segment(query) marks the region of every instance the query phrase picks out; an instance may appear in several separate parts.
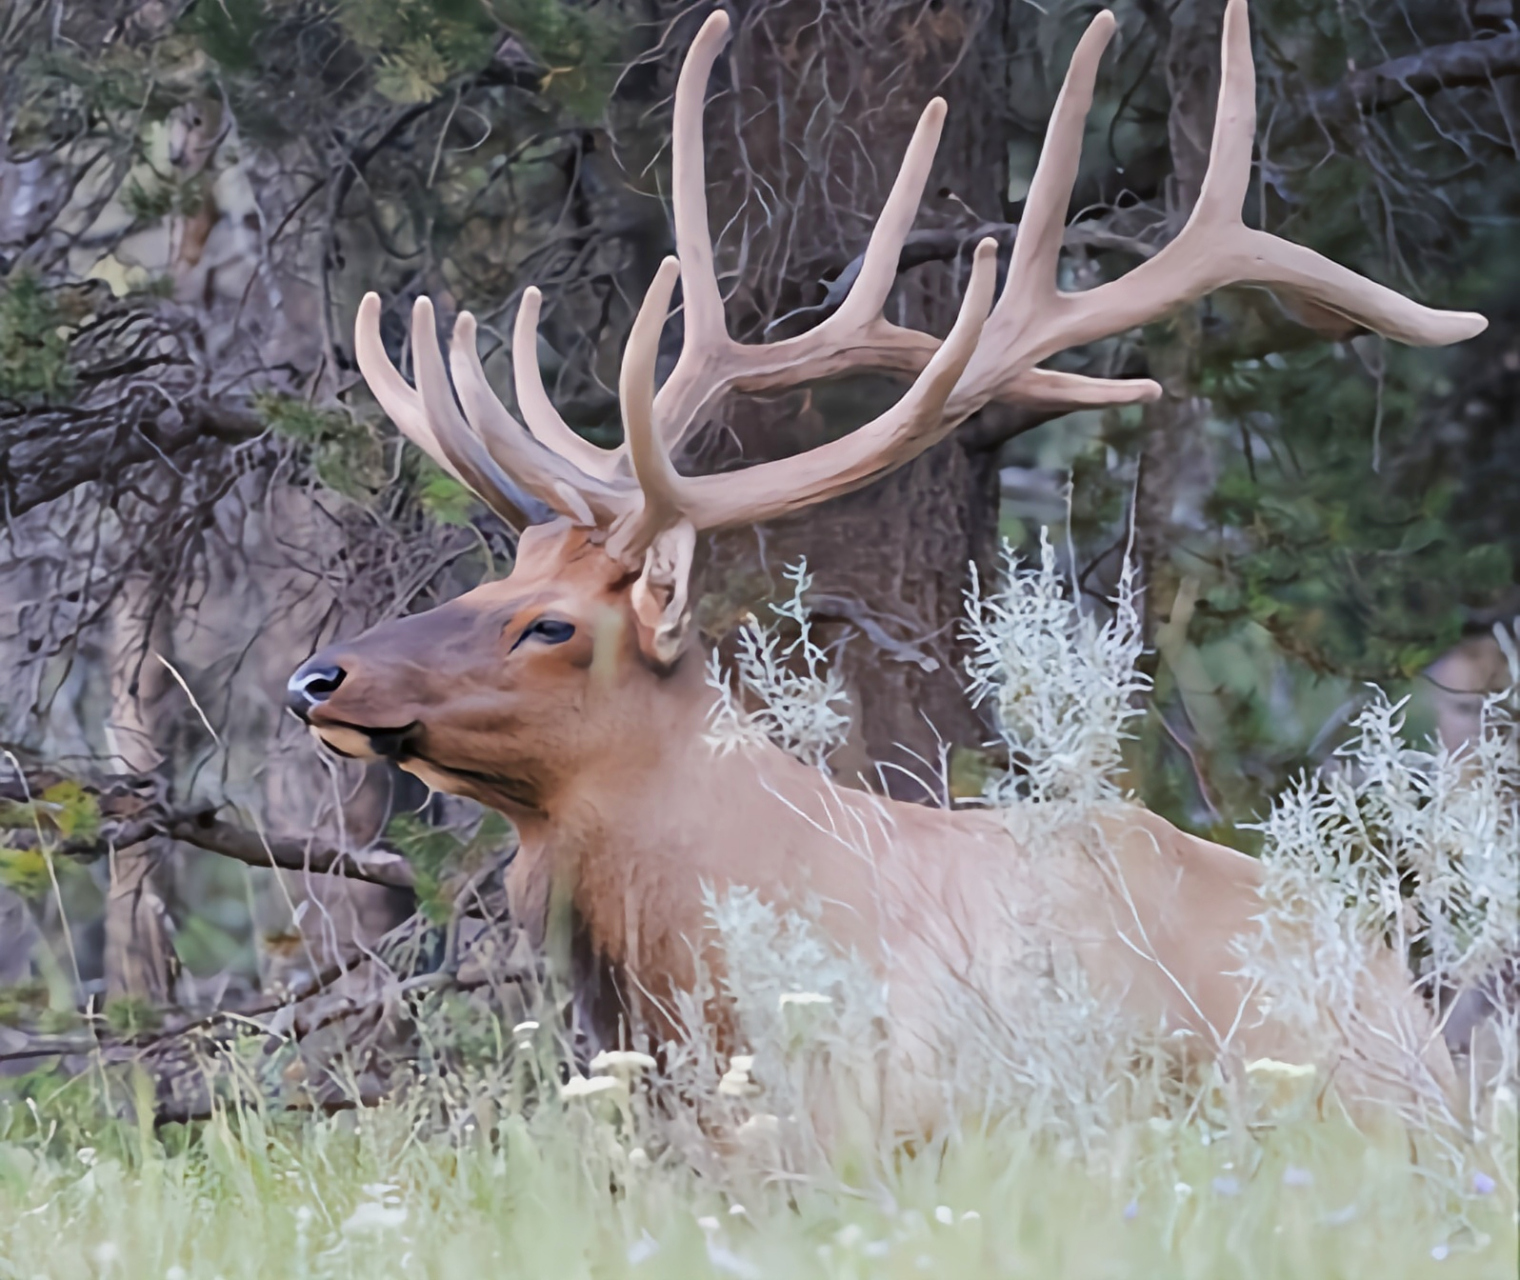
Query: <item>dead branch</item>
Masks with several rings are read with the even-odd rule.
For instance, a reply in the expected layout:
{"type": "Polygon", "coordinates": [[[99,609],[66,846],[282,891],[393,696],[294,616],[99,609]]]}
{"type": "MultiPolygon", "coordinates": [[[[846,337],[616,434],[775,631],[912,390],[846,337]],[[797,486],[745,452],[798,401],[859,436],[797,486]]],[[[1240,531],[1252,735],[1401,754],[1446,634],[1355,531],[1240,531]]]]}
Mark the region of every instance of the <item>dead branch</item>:
{"type": "Polygon", "coordinates": [[[1496,79],[1520,75],[1520,33],[1511,32],[1497,37],[1438,45],[1376,66],[1354,71],[1338,84],[1313,95],[1308,106],[1310,115],[1329,118],[1345,118],[1386,110],[1412,98],[1429,96],[1451,89],[1491,84],[1496,79]]]}
{"type": "Polygon", "coordinates": [[[386,850],[359,851],[310,846],[300,841],[268,838],[250,829],[216,819],[213,809],[194,813],[166,815],[155,832],[204,850],[254,866],[343,876],[398,889],[414,889],[415,881],[411,867],[400,854],[386,850]]]}
{"type": "MultiPolygon", "coordinates": [[[[92,797],[102,819],[97,829],[85,835],[63,836],[49,842],[54,851],[71,857],[96,855],[113,848],[127,848],[154,837],[164,837],[253,866],[327,875],[337,875],[399,889],[414,889],[415,882],[411,867],[400,853],[382,849],[355,850],[308,844],[304,841],[274,838],[217,817],[220,807],[176,808],[168,800],[161,780],[151,776],[114,778],[107,782],[72,778],[92,797]]],[[[60,774],[45,770],[28,771],[24,779],[13,774],[0,779],[0,800],[15,804],[34,803],[50,788],[66,779],[60,774]]],[[[18,827],[7,837],[25,844],[39,841],[39,828],[47,825],[46,804],[39,808],[36,825],[18,827]]]]}

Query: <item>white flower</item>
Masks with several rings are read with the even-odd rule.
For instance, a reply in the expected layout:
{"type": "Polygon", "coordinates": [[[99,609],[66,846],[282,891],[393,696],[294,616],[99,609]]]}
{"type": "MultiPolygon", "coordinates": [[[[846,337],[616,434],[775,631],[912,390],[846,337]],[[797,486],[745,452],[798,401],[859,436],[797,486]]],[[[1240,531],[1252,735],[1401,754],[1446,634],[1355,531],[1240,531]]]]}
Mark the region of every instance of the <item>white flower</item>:
{"type": "Polygon", "coordinates": [[[77,1157],[81,1163],[87,1168],[93,1167],[97,1160],[97,1154],[96,1149],[89,1147],[82,1147],[76,1153],[77,1157]]]}
{"type": "Polygon", "coordinates": [[[599,1052],[591,1061],[590,1068],[594,1073],[603,1073],[627,1077],[644,1070],[653,1070],[657,1063],[652,1056],[640,1052],[620,1050],[599,1052]]]}
{"type": "Polygon", "coordinates": [[[1304,1097],[1314,1089],[1318,1074],[1316,1066],[1311,1063],[1298,1064],[1269,1058],[1262,1058],[1247,1063],[1245,1069],[1248,1078],[1270,1104],[1280,1108],[1289,1106],[1304,1097]]]}
{"type": "Polygon", "coordinates": [[[561,1097],[567,1099],[578,1099],[609,1095],[625,1095],[627,1091],[626,1081],[610,1076],[586,1077],[574,1076],[561,1086],[561,1097]]]}
{"type": "Polygon", "coordinates": [[[805,991],[781,993],[778,1000],[778,1007],[784,1010],[789,1007],[831,1006],[833,1002],[831,997],[821,993],[805,991]]]}
{"type": "Polygon", "coordinates": [[[711,1233],[717,1232],[720,1228],[719,1220],[713,1216],[703,1216],[696,1219],[697,1224],[704,1232],[711,1233]]]}
{"type": "Polygon", "coordinates": [[[1261,1078],[1272,1080],[1281,1079],[1296,1080],[1313,1078],[1317,1073],[1317,1068],[1312,1064],[1297,1064],[1269,1058],[1262,1058],[1247,1063],[1246,1068],[1247,1074],[1254,1079],[1261,1078]]]}
{"type": "Polygon", "coordinates": [[[734,1055],[730,1060],[730,1068],[719,1081],[718,1092],[726,1096],[739,1097],[752,1096],[760,1092],[760,1088],[751,1078],[750,1073],[754,1060],[754,1055],[734,1055]]]}
{"type": "Polygon", "coordinates": [[[738,1136],[742,1141],[751,1142],[773,1138],[779,1131],[779,1120],[775,1115],[767,1113],[758,1113],[749,1117],[741,1123],[737,1131],[738,1136]]]}
{"type": "Polygon", "coordinates": [[[954,1221],[955,1216],[952,1209],[947,1205],[940,1205],[936,1207],[934,1216],[936,1220],[943,1225],[952,1225],[954,1221]]]}
{"type": "Polygon", "coordinates": [[[650,1168],[652,1161],[643,1147],[634,1147],[628,1153],[628,1162],[631,1167],[639,1170],[650,1168]]]}
{"type": "Polygon", "coordinates": [[[372,1235],[404,1225],[409,1212],[403,1207],[392,1207],[373,1201],[367,1201],[358,1205],[341,1227],[342,1233],[347,1236],[372,1235]]]}

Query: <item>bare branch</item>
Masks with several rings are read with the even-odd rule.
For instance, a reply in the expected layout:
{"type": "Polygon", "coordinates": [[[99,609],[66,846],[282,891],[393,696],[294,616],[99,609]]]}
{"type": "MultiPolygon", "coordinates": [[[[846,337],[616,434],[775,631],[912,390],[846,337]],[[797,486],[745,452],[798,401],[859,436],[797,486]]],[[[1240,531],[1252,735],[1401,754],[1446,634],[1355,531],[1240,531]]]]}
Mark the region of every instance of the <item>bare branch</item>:
{"type": "Polygon", "coordinates": [[[383,850],[356,851],[309,846],[300,841],[267,838],[249,829],[216,819],[211,811],[192,814],[171,814],[158,825],[159,834],[250,865],[341,876],[401,889],[413,889],[415,884],[412,868],[400,854],[383,850]]]}
{"type": "MultiPolygon", "coordinates": [[[[270,838],[245,827],[218,819],[216,807],[177,809],[166,803],[161,780],[147,776],[113,779],[106,784],[76,779],[95,800],[101,819],[99,829],[87,837],[61,838],[51,847],[65,856],[85,856],[113,848],[127,848],[154,837],[165,837],[254,866],[350,878],[400,889],[414,889],[415,882],[411,867],[402,855],[388,849],[359,851],[309,845],[302,841],[270,838]]],[[[0,800],[26,804],[64,778],[55,772],[28,770],[26,779],[0,778],[0,800]]],[[[25,841],[36,837],[24,827],[12,832],[12,838],[25,841]]]]}
{"type": "Polygon", "coordinates": [[[1489,84],[1496,79],[1520,75],[1520,33],[1513,32],[1490,39],[1464,41],[1435,46],[1412,55],[1353,72],[1338,84],[1311,97],[1310,110],[1312,115],[1333,118],[1385,110],[1415,97],[1424,97],[1455,88],[1489,84]]]}

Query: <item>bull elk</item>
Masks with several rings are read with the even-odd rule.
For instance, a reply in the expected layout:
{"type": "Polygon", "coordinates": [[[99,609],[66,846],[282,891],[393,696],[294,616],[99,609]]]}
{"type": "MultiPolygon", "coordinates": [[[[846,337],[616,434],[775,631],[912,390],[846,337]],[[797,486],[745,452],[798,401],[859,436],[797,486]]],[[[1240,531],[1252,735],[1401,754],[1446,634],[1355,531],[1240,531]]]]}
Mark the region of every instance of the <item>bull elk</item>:
{"type": "MultiPolygon", "coordinates": [[[[536,354],[540,293],[525,291],[511,346],[521,425],[494,395],[478,358],[474,317],[459,314],[446,367],[428,298],[416,299],[412,320],[413,388],[382,347],[379,297],[365,296],[356,323],[356,360],[374,395],[406,437],[522,533],[512,574],[423,614],[389,622],[313,656],[290,680],[289,704],[325,744],[348,757],[391,760],[441,791],[467,796],[509,815],[521,837],[510,890],[524,919],[542,918],[552,885],[562,886],[596,954],[643,1013],[694,979],[693,943],[705,933],[703,886],[747,886],[778,906],[821,903],[820,926],[882,973],[905,1054],[931,1072],[932,1021],[942,981],[995,972],[999,953],[1030,930],[1068,945],[1096,986],[1137,1017],[1188,1030],[1217,1057],[1293,1056],[1293,1037],[1256,1007],[1231,953],[1261,908],[1255,860],[1183,832],[1134,804],[1108,806],[1060,847],[1028,847],[992,812],[934,810],[847,789],[769,745],[720,755],[705,740],[714,697],[692,635],[689,578],[698,533],[773,519],[864,486],[923,452],[984,405],[1101,406],[1155,399],[1155,382],[1082,377],[1037,367],[1056,352],[1125,331],[1228,284],[1258,285],[1405,343],[1438,346],[1478,334],[1482,316],[1427,309],[1308,250],[1243,224],[1254,137],[1255,85],[1245,0],[1228,0],[1210,165],[1196,207],[1175,240],[1123,277],[1076,294],[1057,289],[1056,267],[1099,60],[1116,23],[1101,12],[1080,39],[1056,104],[1001,293],[995,301],[996,243],[977,245],[960,314],[943,342],[882,316],[947,112],[939,98],[924,109],[847,299],[811,332],[765,345],[742,345],[728,337],[707,217],[701,132],[707,80],[730,27],[723,12],[708,17],[683,64],[674,101],[672,203],[677,254],[661,264],[631,328],[618,383],[625,442],[604,450],[573,434],[546,396],[536,354]],[[807,452],[722,475],[683,475],[671,462],[725,393],[773,391],[867,367],[915,376],[905,395],[878,419],[807,452]],[[684,290],[684,342],[672,373],[655,389],[656,352],[678,277],[684,290]]],[[[1376,1005],[1422,1017],[1391,958],[1376,1005]]]]}

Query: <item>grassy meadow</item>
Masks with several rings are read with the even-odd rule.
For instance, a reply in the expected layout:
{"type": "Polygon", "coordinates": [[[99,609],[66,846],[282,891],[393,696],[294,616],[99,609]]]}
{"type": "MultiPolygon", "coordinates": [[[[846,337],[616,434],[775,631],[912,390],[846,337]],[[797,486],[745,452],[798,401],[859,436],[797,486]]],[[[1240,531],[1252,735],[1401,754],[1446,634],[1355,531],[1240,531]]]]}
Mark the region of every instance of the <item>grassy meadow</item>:
{"type": "MultiPolygon", "coordinates": [[[[1432,1155],[1400,1128],[1369,1136],[1342,1119],[1306,1117],[1234,1132],[1200,1121],[1133,1120],[1081,1147],[1009,1125],[884,1160],[835,1160],[803,1174],[778,1172],[735,1152],[701,1170],[623,1106],[606,1107],[595,1097],[560,1097],[517,1110],[481,1094],[451,1120],[426,1088],[370,1108],[301,1115],[233,1105],[191,1125],[82,1120],[53,1089],[0,1111],[0,1276],[15,1277],[264,1280],[268,1277],[554,1277],[1163,1277],[1514,1277],[1518,1250],[1513,1099],[1501,1093],[1489,1137],[1432,1155]]],[[[89,1091],[87,1078],[62,1088],[89,1091]]]]}

